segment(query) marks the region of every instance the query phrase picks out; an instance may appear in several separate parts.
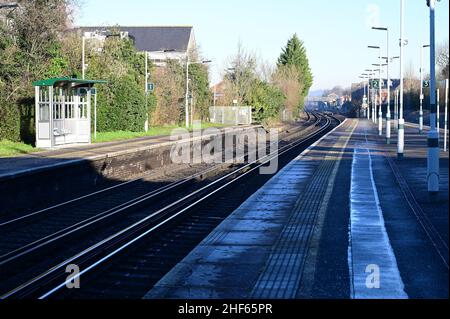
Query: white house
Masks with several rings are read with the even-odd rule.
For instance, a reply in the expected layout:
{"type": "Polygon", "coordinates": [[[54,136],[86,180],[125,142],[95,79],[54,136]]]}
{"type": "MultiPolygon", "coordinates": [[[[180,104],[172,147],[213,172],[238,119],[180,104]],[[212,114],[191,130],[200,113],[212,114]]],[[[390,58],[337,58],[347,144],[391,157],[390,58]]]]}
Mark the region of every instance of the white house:
{"type": "Polygon", "coordinates": [[[109,27],[94,26],[90,27],[79,27],[74,30],[81,30],[84,36],[89,39],[96,39],[102,41],[107,37],[113,35],[111,30],[119,30],[120,37],[128,37],[133,41],[137,50],[143,52],[148,52],[149,59],[157,66],[164,66],[167,59],[185,59],[187,52],[196,52],[196,43],[193,28],[192,26],[115,26],[109,27]]]}

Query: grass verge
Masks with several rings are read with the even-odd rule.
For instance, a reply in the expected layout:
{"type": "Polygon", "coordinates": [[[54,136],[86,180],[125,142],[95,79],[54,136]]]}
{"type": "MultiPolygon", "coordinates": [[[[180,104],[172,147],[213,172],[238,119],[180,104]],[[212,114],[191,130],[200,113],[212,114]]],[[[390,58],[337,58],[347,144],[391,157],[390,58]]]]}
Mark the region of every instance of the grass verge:
{"type": "MultiPolygon", "coordinates": [[[[97,137],[93,143],[98,143],[115,141],[126,140],[134,138],[150,136],[159,136],[170,135],[172,131],[177,128],[185,128],[177,125],[173,125],[171,126],[157,126],[149,128],[148,132],[137,132],[125,131],[103,132],[98,132],[97,137]]],[[[217,124],[213,123],[202,123],[201,125],[202,129],[213,127],[224,127],[228,125],[217,124]]],[[[192,127],[190,127],[188,131],[192,131],[192,127]]]]}
{"type": "Polygon", "coordinates": [[[20,154],[26,154],[39,151],[39,149],[32,146],[31,145],[20,142],[13,142],[8,140],[2,139],[4,140],[0,140],[0,157],[7,157],[16,156],[20,154]]]}
{"type": "MultiPolygon", "coordinates": [[[[182,127],[175,125],[171,126],[161,126],[149,128],[148,132],[114,131],[116,132],[98,132],[96,140],[92,143],[98,143],[115,141],[126,140],[140,137],[151,136],[157,136],[170,135],[173,129],[182,128],[182,127]]],[[[4,139],[0,141],[0,157],[9,157],[36,152],[42,150],[21,142],[14,142],[4,139]]],[[[204,129],[212,127],[225,127],[225,125],[210,123],[202,123],[201,127],[204,129]]],[[[188,129],[192,132],[192,126],[188,129]]]]}

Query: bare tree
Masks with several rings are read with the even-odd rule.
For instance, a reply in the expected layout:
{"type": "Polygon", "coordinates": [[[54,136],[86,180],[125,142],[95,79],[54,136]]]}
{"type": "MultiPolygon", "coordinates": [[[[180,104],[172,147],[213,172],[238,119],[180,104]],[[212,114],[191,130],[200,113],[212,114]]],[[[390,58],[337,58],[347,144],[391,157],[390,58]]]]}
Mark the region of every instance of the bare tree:
{"type": "Polygon", "coordinates": [[[272,64],[268,61],[263,61],[258,64],[257,73],[258,76],[262,81],[270,83],[275,73],[275,68],[273,64],[272,64]]]}
{"type": "Polygon", "coordinates": [[[415,90],[420,89],[420,83],[418,83],[418,75],[415,69],[412,61],[410,61],[408,65],[406,67],[404,73],[405,87],[404,87],[406,91],[411,91],[415,90]]]}
{"type": "Polygon", "coordinates": [[[243,103],[250,92],[252,84],[257,77],[257,65],[255,56],[247,51],[243,46],[241,42],[239,42],[236,54],[231,57],[230,67],[226,71],[224,80],[226,83],[225,87],[227,92],[225,92],[225,96],[233,96],[233,99],[237,99],[239,104],[243,103]]]}
{"type": "Polygon", "coordinates": [[[449,75],[449,47],[448,40],[447,40],[439,46],[437,52],[437,60],[436,62],[438,66],[440,71],[439,74],[439,78],[444,79],[448,79],[449,75]]]}
{"type": "Polygon", "coordinates": [[[180,121],[182,114],[184,95],[184,91],[183,86],[184,82],[183,69],[179,62],[174,60],[172,61],[168,61],[166,67],[162,68],[156,68],[152,76],[153,80],[156,85],[155,94],[157,97],[157,104],[156,109],[152,117],[151,121],[153,125],[174,124],[178,123],[180,121]]]}
{"type": "Polygon", "coordinates": [[[293,112],[295,112],[298,107],[302,97],[301,93],[303,90],[303,83],[299,81],[299,69],[292,65],[286,65],[284,66],[280,66],[277,71],[273,76],[273,84],[281,90],[285,96],[286,100],[286,110],[293,112]]]}

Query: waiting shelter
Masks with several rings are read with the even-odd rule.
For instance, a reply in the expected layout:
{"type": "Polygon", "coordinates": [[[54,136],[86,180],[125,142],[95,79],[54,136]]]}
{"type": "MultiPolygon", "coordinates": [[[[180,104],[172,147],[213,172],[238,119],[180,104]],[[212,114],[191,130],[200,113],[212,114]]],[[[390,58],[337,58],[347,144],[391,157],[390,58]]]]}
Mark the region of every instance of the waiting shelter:
{"type": "MultiPolygon", "coordinates": [[[[96,97],[96,90],[94,88],[94,84],[107,82],[99,80],[88,80],[72,78],[52,78],[34,82],[35,92],[36,140],[36,147],[41,148],[50,148],[61,147],[65,145],[84,143],[91,144],[91,100],[92,96],[96,97]]],[[[95,99],[95,108],[94,125],[96,128],[96,98],[95,99]]]]}

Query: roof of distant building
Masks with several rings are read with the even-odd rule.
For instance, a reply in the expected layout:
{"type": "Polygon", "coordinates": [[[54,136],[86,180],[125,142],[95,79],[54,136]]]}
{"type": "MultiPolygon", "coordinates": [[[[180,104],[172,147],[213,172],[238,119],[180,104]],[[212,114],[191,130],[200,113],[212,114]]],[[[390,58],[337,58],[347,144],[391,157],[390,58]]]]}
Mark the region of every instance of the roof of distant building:
{"type": "Polygon", "coordinates": [[[151,52],[168,50],[182,52],[187,51],[191,37],[191,33],[193,28],[192,26],[115,26],[92,26],[88,27],[80,27],[75,29],[91,32],[108,30],[116,28],[123,32],[128,32],[129,37],[134,41],[136,49],[140,51],[146,51],[151,52]]]}

